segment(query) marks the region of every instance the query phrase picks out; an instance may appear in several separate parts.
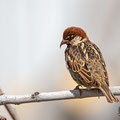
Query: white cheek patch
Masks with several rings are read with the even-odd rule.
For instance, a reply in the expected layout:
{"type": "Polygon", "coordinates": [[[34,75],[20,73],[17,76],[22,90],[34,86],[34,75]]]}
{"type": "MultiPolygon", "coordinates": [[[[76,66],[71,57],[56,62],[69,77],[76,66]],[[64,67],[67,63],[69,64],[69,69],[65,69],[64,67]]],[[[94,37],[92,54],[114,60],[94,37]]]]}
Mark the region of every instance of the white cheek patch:
{"type": "Polygon", "coordinates": [[[74,46],[75,45],[76,45],[82,41],[79,41],[83,38],[82,37],[76,36],[72,41],[74,46]]]}

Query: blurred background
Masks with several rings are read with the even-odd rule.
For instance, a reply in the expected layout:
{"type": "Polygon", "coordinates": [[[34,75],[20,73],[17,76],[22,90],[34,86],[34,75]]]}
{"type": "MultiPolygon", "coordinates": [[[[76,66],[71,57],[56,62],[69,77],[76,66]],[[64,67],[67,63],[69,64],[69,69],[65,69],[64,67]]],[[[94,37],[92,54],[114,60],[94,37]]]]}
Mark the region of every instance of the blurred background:
{"type": "MultiPolygon", "coordinates": [[[[27,94],[32,93],[36,91],[42,92],[66,90],[73,89],[76,85],[66,68],[64,57],[64,51],[67,46],[63,46],[60,50],[59,46],[62,39],[63,32],[67,27],[74,26],[80,27],[86,31],[88,36],[91,41],[98,45],[102,52],[107,65],[109,75],[110,85],[112,86],[116,86],[120,85],[120,42],[120,0],[53,0],[0,0],[0,86],[6,94],[27,94]]],[[[119,120],[120,118],[118,114],[118,108],[120,104],[115,103],[111,104],[107,103],[105,97],[101,97],[100,99],[96,98],[90,98],[75,100],[70,100],[50,102],[27,104],[19,105],[17,106],[13,105],[16,109],[18,113],[21,120],[38,120],[42,119],[47,120],[100,120],[119,120]]],[[[7,117],[10,120],[12,120],[3,106],[0,106],[0,114],[7,117]]]]}

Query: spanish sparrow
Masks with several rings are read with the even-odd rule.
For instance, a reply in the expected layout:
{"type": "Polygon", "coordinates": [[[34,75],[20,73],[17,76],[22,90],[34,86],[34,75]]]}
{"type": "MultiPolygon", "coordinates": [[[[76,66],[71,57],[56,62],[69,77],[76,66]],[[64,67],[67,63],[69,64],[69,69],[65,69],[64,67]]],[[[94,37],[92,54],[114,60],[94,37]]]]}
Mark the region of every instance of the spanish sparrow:
{"type": "Polygon", "coordinates": [[[111,92],[109,88],[109,85],[108,76],[105,63],[101,53],[98,47],[93,43],[89,40],[85,32],[81,28],[75,27],[70,27],[66,29],[63,34],[63,39],[60,45],[60,47],[64,44],[68,45],[65,51],[65,59],[67,66],[68,69],[73,79],[77,82],[78,86],[83,86],[89,89],[93,87],[98,88],[102,91],[106,98],[109,103],[115,102],[119,102],[119,101],[111,92]]]}

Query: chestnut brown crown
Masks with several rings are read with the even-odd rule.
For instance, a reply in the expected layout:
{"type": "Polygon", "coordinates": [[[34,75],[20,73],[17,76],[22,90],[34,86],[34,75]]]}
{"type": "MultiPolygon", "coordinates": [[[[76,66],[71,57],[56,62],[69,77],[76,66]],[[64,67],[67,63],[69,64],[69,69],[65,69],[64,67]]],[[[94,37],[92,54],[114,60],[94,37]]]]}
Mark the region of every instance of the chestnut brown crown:
{"type": "Polygon", "coordinates": [[[84,32],[85,31],[78,27],[70,27],[66,29],[63,34],[63,39],[60,45],[60,47],[64,44],[70,45],[68,44],[70,44],[70,40],[71,42],[74,38],[74,37],[78,36],[81,37],[81,41],[82,40],[87,37],[86,33],[84,32]]]}
{"type": "Polygon", "coordinates": [[[69,36],[73,36],[74,39],[75,36],[79,36],[83,39],[88,36],[86,34],[84,31],[85,30],[80,29],[82,28],[76,27],[70,27],[66,29],[63,34],[63,38],[64,40],[69,36]]]}

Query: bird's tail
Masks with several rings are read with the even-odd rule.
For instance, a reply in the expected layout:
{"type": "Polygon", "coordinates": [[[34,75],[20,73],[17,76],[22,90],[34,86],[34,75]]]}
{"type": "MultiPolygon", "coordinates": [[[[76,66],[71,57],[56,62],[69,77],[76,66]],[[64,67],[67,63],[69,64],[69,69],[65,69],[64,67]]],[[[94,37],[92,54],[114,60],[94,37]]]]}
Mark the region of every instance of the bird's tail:
{"type": "Polygon", "coordinates": [[[108,102],[111,103],[115,102],[118,103],[119,101],[112,93],[109,88],[106,84],[101,84],[99,88],[103,93],[105,96],[108,102]]]}

